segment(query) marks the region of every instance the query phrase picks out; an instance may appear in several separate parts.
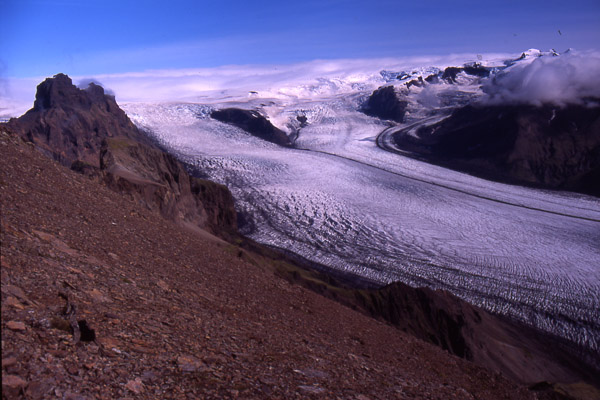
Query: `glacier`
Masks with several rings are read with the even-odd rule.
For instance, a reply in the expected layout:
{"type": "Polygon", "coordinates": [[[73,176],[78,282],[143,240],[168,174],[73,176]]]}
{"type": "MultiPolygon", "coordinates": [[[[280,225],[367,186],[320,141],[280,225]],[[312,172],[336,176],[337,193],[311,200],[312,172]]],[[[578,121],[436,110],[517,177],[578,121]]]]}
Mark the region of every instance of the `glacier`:
{"type": "MultiPolygon", "coordinates": [[[[307,83],[266,92],[214,92],[186,101],[129,102],[121,105],[134,123],[154,137],[166,149],[211,180],[227,185],[234,195],[238,212],[243,216],[242,233],[261,243],[290,252],[316,263],[382,285],[396,281],[450,291],[469,302],[562,337],[596,352],[600,351],[600,199],[579,194],[534,189],[488,181],[410,158],[391,148],[389,132],[439,120],[455,106],[483,95],[479,83],[472,77],[459,73],[458,83],[406,88],[406,80],[395,78],[389,70],[382,73],[312,79],[307,83]],[[232,126],[209,118],[210,111],[227,107],[257,110],[296,141],[290,149],[266,142],[232,126]],[[406,122],[395,125],[360,113],[361,105],[376,86],[392,83],[410,99],[406,122]],[[298,116],[306,117],[307,126],[299,126],[298,116]]],[[[416,65],[410,72],[424,76],[440,68],[416,65]]]]}

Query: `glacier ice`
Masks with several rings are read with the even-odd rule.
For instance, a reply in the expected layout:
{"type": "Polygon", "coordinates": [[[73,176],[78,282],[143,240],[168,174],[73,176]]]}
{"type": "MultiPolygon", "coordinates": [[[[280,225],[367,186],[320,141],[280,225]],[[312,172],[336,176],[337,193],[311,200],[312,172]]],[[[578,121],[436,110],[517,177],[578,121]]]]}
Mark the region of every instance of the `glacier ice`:
{"type": "MultiPolygon", "coordinates": [[[[492,311],[510,316],[598,351],[600,346],[600,201],[596,198],[570,193],[545,191],[492,182],[385,151],[376,145],[381,133],[390,128],[389,124],[361,113],[356,109],[369,93],[362,85],[328,81],[312,87],[302,85],[294,92],[303,95],[292,98],[250,98],[228,99],[203,103],[129,103],[122,106],[137,125],[147,130],[167,148],[214,180],[227,185],[234,195],[237,208],[248,222],[242,228],[243,232],[259,242],[298,254],[309,260],[384,284],[399,280],[415,286],[426,286],[448,290],[468,301],[492,311]],[[226,106],[240,106],[260,110],[282,129],[290,131],[286,123],[302,114],[309,124],[298,131],[294,148],[284,148],[251,136],[238,128],[210,119],[209,110],[226,106]]],[[[427,114],[419,102],[423,89],[411,89],[413,111],[405,126],[425,120],[443,118],[445,114],[427,114]]],[[[458,94],[447,84],[436,88],[441,104],[445,91],[447,96],[482,95],[474,82],[463,82],[458,94]]],[[[388,73],[379,80],[389,79],[388,73]]]]}

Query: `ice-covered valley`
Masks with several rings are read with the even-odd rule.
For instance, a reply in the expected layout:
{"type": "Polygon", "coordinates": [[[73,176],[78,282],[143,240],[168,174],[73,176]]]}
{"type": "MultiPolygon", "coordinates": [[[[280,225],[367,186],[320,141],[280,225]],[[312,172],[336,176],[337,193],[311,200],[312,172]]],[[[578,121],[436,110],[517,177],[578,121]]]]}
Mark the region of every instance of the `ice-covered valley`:
{"type": "MultiPolygon", "coordinates": [[[[445,117],[445,107],[480,94],[479,87],[466,79],[460,87],[445,84],[410,90],[409,114],[403,124],[393,124],[365,115],[358,110],[372,90],[386,81],[386,73],[360,81],[323,79],[314,84],[285,89],[278,95],[255,93],[226,96],[218,94],[191,102],[141,102],[122,105],[132,120],[156,138],[165,147],[209,178],[228,186],[235,197],[242,232],[261,243],[283,249],[327,267],[353,274],[380,285],[399,280],[412,285],[445,289],[474,304],[510,316],[583,345],[596,353],[600,348],[600,199],[567,192],[553,192],[495,183],[412,159],[386,149],[386,132],[445,117]],[[211,119],[209,111],[229,107],[258,110],[295,139],[294,147],[283,147],[256,138],[236,127],[211,119]],[[437,113],[426,112],[434,102],[437,113]],[[297,116],[307,117],[302,127],[297,116]]],[[[424,76],[432,71],[422,68],[424,76]]]]}

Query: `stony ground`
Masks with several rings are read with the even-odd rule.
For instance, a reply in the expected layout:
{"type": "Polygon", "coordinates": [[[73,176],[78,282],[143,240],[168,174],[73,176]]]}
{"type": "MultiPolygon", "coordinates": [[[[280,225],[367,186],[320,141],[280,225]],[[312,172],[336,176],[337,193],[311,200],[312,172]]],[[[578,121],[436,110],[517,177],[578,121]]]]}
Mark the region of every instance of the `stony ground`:
{"type": "Polygon", "coordinates": [[[85,176],[74,173],[48,159],[14,136],[0,131],[1,266],[2,398],[116,399],[121,398],[157,398],[164,399],[211,398],[436,399],[516,399],[535,398],[533,393],[485,370],[350,309],[277,277],[232,244],[176,226],[85,176]],[[83,321],[95,332],[95,338],[82,327],[78,344],[72,330],[72,321],[83,321]]]}

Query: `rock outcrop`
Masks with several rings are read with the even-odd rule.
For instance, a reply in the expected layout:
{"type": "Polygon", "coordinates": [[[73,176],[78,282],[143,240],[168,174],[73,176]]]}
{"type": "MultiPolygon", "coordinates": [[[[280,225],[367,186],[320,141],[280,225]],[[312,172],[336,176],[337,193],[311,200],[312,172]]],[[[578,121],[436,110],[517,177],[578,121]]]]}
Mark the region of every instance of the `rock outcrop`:
{"type": "Polygon", "coordinates": [[[0,126],[0,251],[1,271],[2,399],[123,399],[271,399],[323,398],[390,399],[397,398],[534,400],[534,394],[496,373],[491,372],[303,288],[283,281],[269,270],[270,261],[259,258],[234,245],[196,235],[100,184],[55,163],[0,126]],[[78,341],[69,320],[84,321],[95,333],[95,341],[78,341]]]}
{"type": "Polygon", "coordinates": [[[288,146],[292,144],[285,132],[273,126],[269,120],[256,111],[250,110],[246,110],[235,108],[225,108],[227,109],[216,110],[211,113],[211,117],[219,121],[233,125],[255,136],[267,141],[283,146],[288,146]]]}
{"type": "Polygon", "coordinates": [[[134,140],[147,142],[146,138],[129,119],[124,111],[120,109],[113,96],[106,95],[102,87],[91,82],[87,88],[82,90],[73,85],[72,81],[67,75],[57,74],[38,85],[34,107],[18,119],[11,119],[8,123],[9,128],[35,144],[37,148],[64,165],[69,166],[78,159],[99,168],[99,153],[104,139],[117,136],[130,138],[134,140]]]}
{"type": "Polygon", "coordinates": [[[397,282],[380,289],[366,292],[364,297],[356,297],[360,304],[371,314],[382,318],[403,330],[439,346],[448,351],[463,358],[472,359],[472,352],[466,341],[462,328],[480,320],[479,312],[449,293],[441,291],[436,291],[426,288],[415,289],[401,283],[397,282]]]}
{"type": "Polygon", "coordinates": [[[478,106],[470,105],[457,110],[448,118],[434,125],[421,128],[416,137],[401,131],[393,138],[400,148],[428,161],[486,178],[512,183],[531,185],[545,188],[567,190],[600,196],[600,107],[589,107],[574,105],[559,107],[548,105],[539,107],[523,105],[499,106],[478,106]]]}
{"type": "Polygon", "coordinates": [[[441,79],[451,84],[456,83],[458,74],[462,72],[468,75],[475,76],[480,78],[484,78],[489,76],[491,72],[491,69],[483,66],[480,64],[474,63],[476,64],[466,64],[462,67],[447,67],[441,75],[441,79]]]}
{"type": "Polygon", "coordinates": [[[203,228],[219,236],[228,237],[236,232],[236,214],[232,195],[226,187],[210,181],[190,176],[182,164],[171,155],[160,150],[127,138],[110,138],[104,141],[100,154],[100,167],[104,173],[104,182],[113,190],[127,194],[151,210],[157,210],[168,219],[203,228]]]}
{"type": "Polygon", "coordinates": [[[449,83],[456,83],[456,79],[458,74],[462,71],[462,67],[447,67],[444,71],[441,78],[449,83]]]}
{"type": "Polygon", "coordinates": [[[404,100],[399,99],[395,91],[393,86],[385,86],[379,88],[372,93],[363,108],[365,114],[387,120],[391,120],[397,122],[403,122],[408,102],[404,100]]]}
{"type": "Polygon", "coordinates": [[[11,119],[7,125],[10,129],[35,145],[37,149],[76,171],[97,177],[115,191],[126,193],[150,209],[156,209],[166,218],[186,225],[207,230],[219,236],[228,237],[237,231],[237,218],[231,193],[222,185],[190,176],[182,163],[152,144],[148,137],[135,126],[117,104],[114,97],[105,94],[103,88],[92,83],[84,90],[75,87],[69,77],[63,74],[59,74],[52,78],[48,78],[38,86],[34,107],[18,119],[11,119]]]}
{"type": "Polygon", "coordinates": [[[442,348],[448,352],[481,365],[492,371],[497,371],[517,382],[528,384],[540,382],[575,382],[579,381],[596,382],[600,376],[600,358],[596,355],[590,355],[590,351],[512,320],[492,314],[468,303],[448,292],[424,287],[414,288],[400,282],[395,282],[380,288],[370,288],[356,289],[350,281],[343,283],[325,273],[295,269],[285,263],[280,263],[276,274],[353,308],[360,310],[373,318],[380,319],[413,336],[442,348]]]}
{"type": "Polygon", "coordinates": [[[451,353],[503,374],[518,382],[527,383],[543,381],[565,382],[583,379],[593,381],[599,376],[598,365],[586,365],[576,354],[581,354],[584,350],[523,325],[489,313],[462,300],[448,292],[426,288],[414,288],[399,282],[374,290],[354,291],[354,302],[372,316],[383,319],[404,331],[444,349],[451,353]]]}

